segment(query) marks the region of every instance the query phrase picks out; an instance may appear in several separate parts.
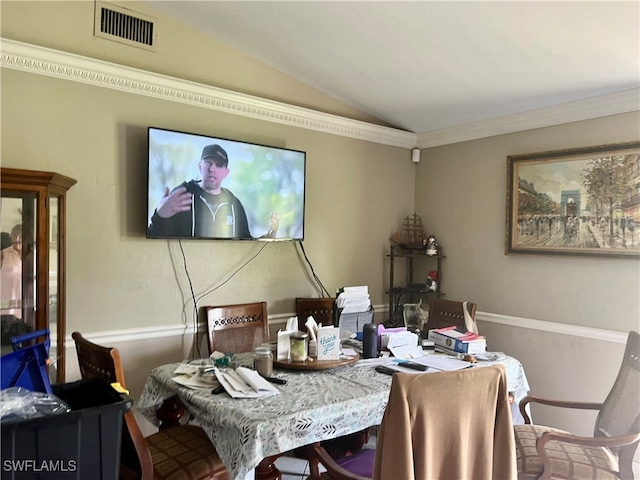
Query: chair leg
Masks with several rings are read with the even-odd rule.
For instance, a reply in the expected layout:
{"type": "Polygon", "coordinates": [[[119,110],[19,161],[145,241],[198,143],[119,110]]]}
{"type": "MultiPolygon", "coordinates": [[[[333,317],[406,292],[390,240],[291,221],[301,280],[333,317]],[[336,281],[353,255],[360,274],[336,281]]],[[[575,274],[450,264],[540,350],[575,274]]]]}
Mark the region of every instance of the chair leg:
{"type": "MultiPolygon", "coordinates": [[[[320,480],[319,460],[312,445],[309,449],[308,454],[309,454],[308,459],[309,463],[310,475],[308,480],[320,480]]],[[[313,445],[316,446],[320,446],[320,441],[313,445]]]]}
{"type": "Polygon", "coordinates": [[[282,480],[282,475],[278,468],[276,467],[274,463],[277,458],[281,456],[281,454],[276,455],[264,458],[260,463],[255,469],[255,480],[282,480]]]}

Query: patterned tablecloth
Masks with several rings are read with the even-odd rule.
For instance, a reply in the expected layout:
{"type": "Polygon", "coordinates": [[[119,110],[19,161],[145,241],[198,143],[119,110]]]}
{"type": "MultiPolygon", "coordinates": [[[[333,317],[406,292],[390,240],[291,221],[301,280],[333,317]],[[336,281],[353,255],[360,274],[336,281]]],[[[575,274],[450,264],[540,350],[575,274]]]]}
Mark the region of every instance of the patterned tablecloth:
{"type": "MultiPolygon", "coordinates": [[[[265,457],[292,450],[301,446],[355,432],[381,423],[390,388],[391,376],[377,373],[371,365],[362,366],[357,363],[331,370],[313,371],[274,370],[274,375],[286,380],[286,385],[276,385],[281,394],[255,399],[233,399],[226,394],[214,395],[180,386],[171,379],[178,364],[164,365],[153,370],[145,385],[137,407],[146,418],[157,424],[155,412],[165,400],[177,394],[188,410],[201,425],[214,444],[222,460],[233,478],[241,479],[265,457]]],[[[506,366],[508,387],[518,401],[528,392],[529,388],[523,367],[515,358],[500,354],[497,361],[479,362],[478,367],[500,363],[506,366]]],[[[250,354],[238,355],[242,363],[250,363],[250,354]]]]}

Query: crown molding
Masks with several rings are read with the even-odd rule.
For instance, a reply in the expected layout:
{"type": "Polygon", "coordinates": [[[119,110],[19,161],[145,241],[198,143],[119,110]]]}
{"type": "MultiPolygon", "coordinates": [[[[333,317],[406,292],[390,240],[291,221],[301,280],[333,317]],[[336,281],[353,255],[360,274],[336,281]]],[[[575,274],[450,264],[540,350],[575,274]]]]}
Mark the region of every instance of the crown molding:
{"type": "Polygon", "coordinates": [[[416,146],[416,133],[381,126],[266,99],[117,64],[0,37],[0,67],[44,75],[169,101],[187,104],[251,118],[352,138],[398,147],[411,148],[416,146]]]}
{"type": "Polygon", "coordinates": [[[595,118],[640,110],[640,89],[634,89],[525,112],[417,134],[321,112],[177,78],[9,39],[0,38],[0,67],[44,75],[195,106],[270,122],[283,124],[320,132],[404,148],[427,148],[595,118]]]}
{"type": "Polygon", "coordinates": [[[426,148],[516,132],[534,129],[634,111],[640,110],[640,89],[632,89],[614,93],[525,112],[438,130],[423,132],[418,134],[418,148],[426,148]]]}

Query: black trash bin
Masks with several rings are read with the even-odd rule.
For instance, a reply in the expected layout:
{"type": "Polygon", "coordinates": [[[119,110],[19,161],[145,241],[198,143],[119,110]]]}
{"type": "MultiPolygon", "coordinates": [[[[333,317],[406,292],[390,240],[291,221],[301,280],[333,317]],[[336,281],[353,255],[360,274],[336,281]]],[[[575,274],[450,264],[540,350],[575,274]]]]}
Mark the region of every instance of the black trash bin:
{"type": "Polygon", "coordinates": [[[69,405],[71,412],[29,419],[11,419],[1,422],[1,448],[2,456],[1,479],[12,480],[116,480],[119,476],[120,452],[124,414],[132,407],[133,401],[130,396],[117,393],[106,381],[95,379],[56,385],[52,386],[53,394],[69,405]]]}

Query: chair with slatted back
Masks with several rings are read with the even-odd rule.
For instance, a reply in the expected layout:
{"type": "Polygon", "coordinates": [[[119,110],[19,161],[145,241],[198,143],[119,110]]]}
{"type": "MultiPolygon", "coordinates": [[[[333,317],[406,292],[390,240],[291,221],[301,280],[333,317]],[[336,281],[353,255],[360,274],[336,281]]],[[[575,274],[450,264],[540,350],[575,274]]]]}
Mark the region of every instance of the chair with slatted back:
{"type": "Polygon", "coordinates": [[[447,300],[440,298],[434,298],[429,300],[429,313],[426,325],[422,328],[426,331],[451,326],[455,326],[466,331],[470,331],[474,333],[478,333],[475,317],[477,307],[476,303],[447,300]]]}
{"type": "Polygon", "coordinates": [[[328,326],[333,325],[334,320],[333,316],[334,312],[334,306],[335,298],[331,297],[327,298],[300,298],[296,298],[296,313],[298,320],[298,329],[301,331],[306,331],[307,329],[305,325],[308,317],[312,316],[316,322],[320,325],[328,326]]]}
{"type": "Polygon", "coordinates": [[[240,353],[253,351],[256,346],[268,342],[270,337],[268,323],[267,302],[250,303],[216,306],[206,306],[208,342],[209,353],[216,351],[223,353],[240,353]]]}
{"type": "MultiPolygon", "coordinates": [[[[229,480],[230,476],[210,440],[201,428],[189,425],[181,425],[162,430],[147,437],[143,435],[131,410],[124,414],[125,426],[122,437],[120,479],[159,480],[163,479],[180,480],[208,479],[217,480],[229,480]]],[[[78,332],[73,332],[72,337],[75,344],[82,379],[100,378],[112,383],[118,382],[126,389],[126,384],[119,352],[116,348],[103,347],[87,340],[78,332]]]]}
{"type": "MultiPolygon", "coordinates": [[[[203,307],[207,317],[208,348],[210,354],[215,351],[223,353],[236,353],[251,352],[258,346],[269,341],[270,337],[268,325],[267,302],[255,302],[251,303],[203,307]]],[[[278,471],[273,463],[281,454],[277,454],[264,459],[256,469],[256,478],[271,478],[272,473],[278,471]]]]}
{"type": "Polygon", "coordinates": [[[602,479],[633,479],[633,456],[640,442],[640,333],[631,330],[628,335],[625,350],[617,378],[603,403],[577,401],[557,400],[530,395],[520,401],[520,410],[525,420],[525,425],[514,425],[518,473],[518,479],[558,479],[579,478],[602,479]],[[530,402],[555,407],[598,411],[593,436],[578,436],[565,431],[545,426],[532,424],[526,408],[530,402]]]}

